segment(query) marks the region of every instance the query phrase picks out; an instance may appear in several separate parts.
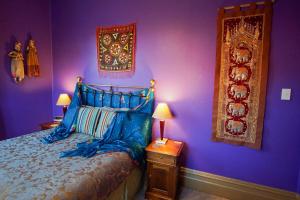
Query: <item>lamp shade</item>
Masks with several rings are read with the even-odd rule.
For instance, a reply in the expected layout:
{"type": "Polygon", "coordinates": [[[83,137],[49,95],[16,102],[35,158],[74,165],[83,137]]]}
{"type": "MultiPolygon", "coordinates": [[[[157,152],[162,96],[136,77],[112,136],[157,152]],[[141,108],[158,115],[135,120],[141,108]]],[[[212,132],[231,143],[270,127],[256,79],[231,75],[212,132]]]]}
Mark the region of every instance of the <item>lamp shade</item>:
{"type": "Polygon", "coordinates": [[[60,94],[58,99],[56,105],[61,106],[68,106],[70,104],[71,100],[68,94],[64,93],[60,94]]]}
{"type": "Polygon", "coordinates": [[[152,116],[154,118],[161,120],[169,119],[172,118],[172,115],[168,106],[166,103],[159,103],[156,108],[152,116]]]}

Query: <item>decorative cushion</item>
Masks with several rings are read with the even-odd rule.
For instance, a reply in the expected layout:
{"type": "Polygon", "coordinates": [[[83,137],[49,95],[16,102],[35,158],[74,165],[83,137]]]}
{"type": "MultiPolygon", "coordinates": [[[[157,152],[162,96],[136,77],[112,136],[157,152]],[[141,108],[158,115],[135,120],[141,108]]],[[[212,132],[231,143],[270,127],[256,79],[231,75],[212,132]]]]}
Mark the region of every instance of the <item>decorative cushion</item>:
{"type": "Polygon", "coordinates": [[[94,136],[98,138],[103,138],[103,136],[109,127],[111,123],[116,115],[116,113],[114,109],[112,109],[104,107],[102,110],[100,118],[94,136]]]}
{"type": "MultiPolygon", "coordinates": [[[[143,149],[144,148],[150,143],[152,134],[151,129],[152,131],[152,116],[148,114],[144,113],[136,112],[132,111],[134,112],[129,112],[128,111],[127,116],[123,122],[122,132],[125,136],[134,137],[135,137],[135,142],[139,143],[139,145],[144,145],[143,149]]],[[[126,141],[126,139],[131,140],[128,138],[124,138],[126,141]]]]}
{"type": "Polygon", "coordinates": [[[85,134],[94,135],[100,116],[101,112],[101,108],[88,106],[84,106],[80,107],[77,119],[76,128],[76,132],[85,133],[85,134]]]}

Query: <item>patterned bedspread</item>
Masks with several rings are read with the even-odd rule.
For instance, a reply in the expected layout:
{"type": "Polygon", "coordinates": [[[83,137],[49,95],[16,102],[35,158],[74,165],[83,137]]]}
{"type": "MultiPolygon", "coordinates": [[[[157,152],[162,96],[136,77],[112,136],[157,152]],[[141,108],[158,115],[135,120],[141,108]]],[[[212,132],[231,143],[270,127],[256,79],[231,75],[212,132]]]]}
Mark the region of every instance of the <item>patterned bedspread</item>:
{"type": "Polygon", "coordinates": [[[20,199],[24,200],[39,199],[63,199],[67,200],[72,199],[102,199],[108,196],[130,173],[134,165],[127,153],[116,152],[99,155],[89,158],[78,157],[66,158],[59,158],[60,152],[74,148],[77,143],[85,141],[92,137],[84,134],[74,134],[67,139],[51,144],[43,144],[38,140],[50,132],[46,130],[2,141],[0,141],[0,200],[15,200],[20,199]]]}

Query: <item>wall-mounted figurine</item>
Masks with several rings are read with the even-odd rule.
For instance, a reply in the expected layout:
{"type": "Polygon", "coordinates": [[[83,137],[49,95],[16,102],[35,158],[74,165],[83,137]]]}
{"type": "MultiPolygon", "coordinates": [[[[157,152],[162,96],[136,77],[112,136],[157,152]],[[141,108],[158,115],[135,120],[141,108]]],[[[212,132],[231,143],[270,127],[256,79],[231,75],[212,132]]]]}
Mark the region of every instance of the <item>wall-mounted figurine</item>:
{"type": "Polygon", "coordinates": [[[38,63],[37,49],[35,45],[35,41],[31,39],[30,39],[26,50],[27,54],[27,73],[28,77],[38,77],[40,76],[39,61],[38,63]]]}
{"type": "Polygon", "coordinates": [[[18,40],[17,42],[15,42],[14,50],[10,52],[9,52],[8,56],[11,57],[11,72],[14,79],[17,83],[22,81],[24,78],[24,59],[21,51],[22,45],[18,40]]]}

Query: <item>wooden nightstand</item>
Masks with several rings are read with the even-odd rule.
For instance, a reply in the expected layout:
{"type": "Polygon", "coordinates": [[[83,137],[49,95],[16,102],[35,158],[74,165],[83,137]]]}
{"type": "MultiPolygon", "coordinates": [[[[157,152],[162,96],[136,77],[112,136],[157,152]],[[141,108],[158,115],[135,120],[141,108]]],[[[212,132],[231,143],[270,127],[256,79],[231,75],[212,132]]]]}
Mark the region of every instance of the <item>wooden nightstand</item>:
{"type": "Polygon", "coordinates": [[[53,122],[49,122],[41,124],[40,123],[41,130],[45,130],[48,129],[53,128],[59,125],[59,122],[51,121],[53,122]]]}
{"type": "Polygon", "coordinates": [[[145,195],[146,199],[161,199],[172,200],[176,198],[177,182],[180,164],[181,151],[183,147],[183,143],[178,141],[168,140],[165,145],[161,145],[155,144],[155,141],[150,144],[146,149],[147,155],[147,171],[148,183],[147,190],[145,195]]]}

